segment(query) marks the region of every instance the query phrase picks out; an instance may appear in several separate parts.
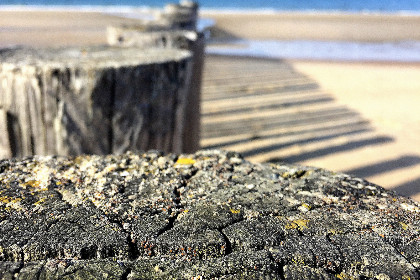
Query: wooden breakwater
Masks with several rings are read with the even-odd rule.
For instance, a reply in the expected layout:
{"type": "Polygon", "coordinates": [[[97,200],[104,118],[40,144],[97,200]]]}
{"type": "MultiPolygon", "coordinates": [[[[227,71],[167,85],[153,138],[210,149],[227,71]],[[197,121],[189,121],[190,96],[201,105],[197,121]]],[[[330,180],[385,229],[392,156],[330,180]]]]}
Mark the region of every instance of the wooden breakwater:
{"type": "Polygon", "coordinates": [[[77,155],[82,153],[97,154],[119,153],[129,150],[139,150],[156,149],[173,152],[194,151],[199,148],[201,71],[203,63],[204,45],[204,35],[196,30],[198,4],[186,1],[179,4],[168,5],[153,22],[138,24],[144,27],[141,33],[136,25],[136,32],[132,32],[133,28],[121,27],[109,27],[108,32],[108,39],[111,46],[45,49],[16,48],[0,50],[0,132],[0,157],[18,157],[37,154],[77,155]],[[112,41],[112,33],[119,39],[115,42],[112,41]]]}
{"type": "Polygon", "coordinates": [[[183,1],[179,4],[173,4],[167,5],[163,11],[156,16],[156,19],[149,21],[143,21],[136,25],[109,26],[107,29],[107,39],[109,44],[113,46],[147,48],[175,48],[188,50],[192,52],[192,64],[191,79],[187,96],[186,117],[188,120],[185,124],[183,134],[183,151],[188,152],[193,152],[200,148],[200,128],[201,112],[200,105],[201,97],[202,75],[204,62],[205,42],[205,30],[197,30],[198,6],[195,2],[187,1],[183,1]]]}
{"type": "Polygon", "coordinates": [[[63,155],[120,153],[129,150],[159,149],[169,151],[181,151],[183,125],[185,121],[186,94],[190,77],[190,52],[172,49],[164,50],[150,49],[140,51],[136,48],[89,47],[87,48],[31,49],[24,48],[4,50],[0,53],[2,61],[0,68],[1,120],[0,126],[3,157],[18,157],[37,154],[56,154],[63,155]]]}

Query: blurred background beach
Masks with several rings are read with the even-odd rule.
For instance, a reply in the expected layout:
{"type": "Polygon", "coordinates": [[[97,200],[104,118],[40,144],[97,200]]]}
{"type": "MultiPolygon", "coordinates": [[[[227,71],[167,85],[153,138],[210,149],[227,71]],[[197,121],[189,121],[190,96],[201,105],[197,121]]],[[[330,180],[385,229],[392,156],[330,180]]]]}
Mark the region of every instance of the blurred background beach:
{"type": "MultiPolygon", "coordinates": [[[[407,196],[420,200],[420,1],[369,0],[257,1],[220,1],[200,0],[203,27],[211,24],[204,75],[202,103],[202,147],[235,150],[242,153],[248,160],[264,162],[290,162],[320,167],[355,175],[407,196]]],[[[39,46],[106,44],[106,27],[110,25],[129,24],[153,16],[153,10],[161,8],[170,1],[97,0],[88,2],[76,0],[1,0],[0,5],[0,48],[18,45],[39,46]]]]}

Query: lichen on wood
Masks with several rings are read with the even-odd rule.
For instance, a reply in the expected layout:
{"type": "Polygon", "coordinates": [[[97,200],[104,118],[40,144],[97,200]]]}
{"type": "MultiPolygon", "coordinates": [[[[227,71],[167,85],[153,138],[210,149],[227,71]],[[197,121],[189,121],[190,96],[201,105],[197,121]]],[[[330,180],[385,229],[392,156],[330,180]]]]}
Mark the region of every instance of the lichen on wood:
{"type": "Polygon", "coordinates": [[[361,179],[320,169],[284,164],[253,164],[244,160],[239,154],[214,150],[180,155],[155,152],[102,156],[57,157],[37,157],[0,161],[0,278],[29,279],[35,277],[42,279],[287,279],[419,279],[420,251],[420,204],[410,199],[397,196],[393,193],[361,179]]]}

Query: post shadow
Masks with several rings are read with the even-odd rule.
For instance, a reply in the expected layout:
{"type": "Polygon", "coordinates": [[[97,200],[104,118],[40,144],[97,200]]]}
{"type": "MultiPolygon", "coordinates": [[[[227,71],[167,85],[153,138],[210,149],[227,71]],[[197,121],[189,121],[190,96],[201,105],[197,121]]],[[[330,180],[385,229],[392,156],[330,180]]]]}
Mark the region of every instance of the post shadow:
{"type": "Polygon", "coordinates": [[[201,114],[203,117],[220,116],[224,116],[250,112],[250,113],[256,110],[266,110],[279,108],[279,109],[291,107],[311,105],[317,104],[324,103],[332,102],[334,100],[330,97],[321,97],[315,99],[307,100],[291,101],[281,102],[269,104],[265,104],[258,106],[248,107],[244,107],[232,109],[227,108],[219,111],[201,114]]]}
{"type": "Polygon", "coordinates": [[[364,121],[359,118],[357,113],[343,108],[334,108],[330,109],[319,110],[312,112],[306,112],[305,115],[297,114],[283,114],[272,117],[255,117],[247,118],[246,120],[240,119],[236,121],[224,122],[219,122],[203,125],[203,137],[208,138],[219,137],[225,135],[234,135],[243,134],[245,130],[256,126],[261,127],[261,130],[267,131],[280,128],[287,128],[302,125],[316,125],[321,124],[329,120],[349,120],[354,119],[360,121],[364,121]]]}
{"type": "MultiPolygon", "coordinates": [[[[296,141],[285,142],[267,146],[259,146],[242,154],[247,157],[284,149],[293,145],[302,145],[317,142],[321,148],[299,154],[292,154],[283,158],[272,158],[269,162],[285,161],[295,163],[332,154],[361,149],[365,147],[385,144],[395,140],[387,135],[372,135],[373,130],[369,125],[369,121],[362,117],[358,112],[337,103],[331,95],[321,91],[318,83],[309,77],[295,70],[291,64],[284,60],[278,59],[209,55],[206,68],[205,80],[209,87],[204,87],[202,103],[220,100],[224,100],[228,105],[213,108],[213,111],[203,112],[202,116],[205,120],[202,126],[202,135],[204,139],[213,139],[212,144],[203,148],[222,148],[233,145],[247,144],[253,141],[257,146],[259,140],[274,138],[288,137],[296,135],[296,141]],[[253,72],[257,77],[264,67],[270,69],[268,76],[262,78],[260,83],[255,79],[250,80],[247,88],[247,77],[252,77],[253,72]],[[235,100],[250,96],[256,99],[256,103],[246,102],[243,107],[234,104],[235,100]],[[331,143],[327,140],[347,136],[352,136],[347,143],[336,145],[331,143]],[[278,101],[270,102],[271,98],[266,104],[258,98],[269,94],[273,95],[278,93],[278,101]],[[301,138],[304,133],[315,133],[314,137],[301,138]],[[287,75],[287,82],[281,83],[283,75],[287,75]],[[302,93],[309,98],[306,100],[298,95],[302,93]],[[275,74],[281,76],[277,85],[275,74]],[[314,105],[313,110],[301,110],[314,105]],[[305,126],[296,132],[297,126],[305,126]],[[256,116],[252,113],[257,111],[261,113],[256,116]],[[213,142],[218,138],[222,139],[218,143],[213,142]],[[271,76],[273,81],[267,82],[271,76]],[[233,102],[233,106],[229,106],[229,102],[233,102]],[[213,122],[211,118],[219,118],[213,122]],[[229,136],[235,136],[230,141],[229,136]],[[286,96],[287,100],[280,101],[286,96]],[[283,131],[278,133],[273,131],[283,131]]],[[[399,162],[388,164],[381,164],[378,168],[384,171],[398,168],[397,164],[409,161],[411,158],[401,158],[399,162]]],[[[367,172],[360,177],[370,176],[367,172]]]]}
{"type": "MultiPolygon", "coordinates": [[[[295,141],[291,141],[286,143],[272,145],[264,147],[253,149],[249,151],[243,152],[242,153],[243,156],[246,157],[254,156],[259,154],[266,153],[277,150],[281,150],[294,145],[302,145],[330,140],[336,138],[358,134],[371,131],[367,128],[360,128],[362,129],[357,129],[346,132],[326,134],[318,137],[311,137],[304,139],[295,141]]],[[[337,152],[340,148],[336,148],[337,152]]],[[[343,145],[343,149],[347,149],[344,147],[343,145]]]]}
{"type": "Polygon", "coordinates": [[[395,187],[391,189],[397,193],[397,194],[405,196],[412,196],[417,194],[420,193],[420,178],[413,180],[405,183],[396,187],[395,187]]]}
{"type": "Polygon", "coordinates": [[[222,148],[225,146],[235,145],[252,141],[257,140],[263,140],[273,138],[284,137],[299,136],[299,135],[312,132],[313,133],[319,133],[331,131],[344,128],[354,128],[352,129],[357,130],[365,129],[367,132],[372,130],[368,127],[369,122],[365,121],[357,121],[357,122],[328,126],[317,128],[313,128],[303,129],[296,131],[285,132],[267,135],[268,136],[258,136],[246,137],[242,139],[229,141],[223,141],[219,143],[211,145],[208,145],[204,148],[211,149],[217,149],[222,148]]]}
{"type": "Polygon", "coordinates": [[[377,137],[372,137],[367,139],[352,141],[342,145],[331,146],[313,151],[308,152],[296,155],[289,156],[281,159],[275,159],[269,160],[269,162],[284,161],[290,163],[298,163],[307,160],[337,153],[349,151],[359,149],[368,146],[378,145],[392,142],[394,139],[390,137],[386,136],[379,136],[377,137]]]}
{"type": "MultiPolygon", "coordinates": [[[[359,177],[368,177],[388,172],[395,170],[414,166],[420,164],[420,157],[415,155],[406,155],[395,159],[374,164],[364,166],[357,168],[344,171],[345,174],[355,175],[359,177]]],[[[419,187],[420,189],[420,184],[419,187]]]]}

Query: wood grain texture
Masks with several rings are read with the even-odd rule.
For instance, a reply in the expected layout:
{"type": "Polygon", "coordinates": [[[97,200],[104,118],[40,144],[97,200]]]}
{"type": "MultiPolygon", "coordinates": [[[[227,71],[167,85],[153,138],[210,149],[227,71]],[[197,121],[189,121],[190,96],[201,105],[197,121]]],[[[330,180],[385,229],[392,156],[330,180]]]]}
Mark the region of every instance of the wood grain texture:
{"type": "Polygon", "coordinates": [[[190,79],[191,57],[189,52],[172,49],[161,50],[105,47],[96,47],[48,49],[5,49],[0,52],[0,88],[1,104],[0,129],[8,133],[2,133],[0,142],[3,156],[24,156],[36,154],[52,154],[67,155],[120,153],[130,150],[157,149],[180,152],[182,148],[182,141],[174,139],[183,135],[178,131],[185,121],[185,101],[190,79]]]}
{"type": "Polygon", "coordinates": [[[196,2],[182,0],[180,4],[169,4],[152,20],[144,20],[136,24],[112,26],[107,26],[107,40],[109,45],[123,47],[136,47],[140,49],[149,48],[157,48],[162,49],[171,48],[182,49],[190,51],[193,55],[191,76],[188,91],[185,100],[181,101],[186,103],[185,112],[187,121],[175,124],[180,128],[181,139],[175,136],[174,141],[182,140],[177,145],[182,152],[191,153],[197,151],[200,147],[200,134],[201,112],[200,108],[201,94],[201,84],[205,52],[205,42],[206,40],[204,31],[197,31],[198,6],[196,2]]]}
{"type": "Polygon", "coordinates": [[[199,149],[200,135],[200,118],[201,112],[200,108],[201,92],[201,84],[204,61],[205,39],[204,33],[187,30],[172,30],[150,31],[145,31],[144,26],[140,25],[138,26],[120,26],[116,27],[112,26],[108,27],[107,31],[108,43],[113,46],[128,47],[138,47],[140,52],[142,49],[151,47],[161,49],[174,48],[188,50],[192,52],[192,68],[190,81],[186,101],[187,104],[186,109],[187,120],[182,131],[182,152],[193,152],[199,149]]]}

